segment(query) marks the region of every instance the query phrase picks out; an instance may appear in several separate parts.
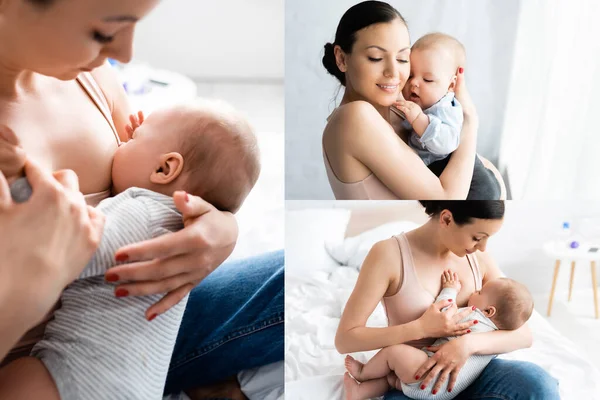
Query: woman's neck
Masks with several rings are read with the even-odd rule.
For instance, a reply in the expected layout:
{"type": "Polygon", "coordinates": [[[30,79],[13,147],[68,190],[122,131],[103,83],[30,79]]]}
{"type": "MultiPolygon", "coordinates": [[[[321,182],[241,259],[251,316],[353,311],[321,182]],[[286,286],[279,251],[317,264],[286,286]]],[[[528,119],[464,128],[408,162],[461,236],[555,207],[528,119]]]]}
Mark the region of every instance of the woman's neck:
{"type": "Polygon", "coordinates": [[[21,94],[34,91],[35,87],[35,79],[37,74],[31,71],[15,68],[0,55],[0,97],[11,99],[16,98],[21,94]]]}
{"type": "Polygon", "coordinates": [[[427,223],[412,231],[414,240],[413,246],[420,248],[425,253],[440,259],[446,259],[453,256],[451,252],[442,242],[438,225],[431,218],[427,223]]]}
{"type": "Polygon", "coordinates": [[[374,104],[358,94],[351,88],[347,87],[345,91],[340,105],[343,105],[353,101],[357,101],[360,100],[368,102],[373,106],[388,123],[390,122],[390,111],[388,106],[383,106],[374,104]]]}

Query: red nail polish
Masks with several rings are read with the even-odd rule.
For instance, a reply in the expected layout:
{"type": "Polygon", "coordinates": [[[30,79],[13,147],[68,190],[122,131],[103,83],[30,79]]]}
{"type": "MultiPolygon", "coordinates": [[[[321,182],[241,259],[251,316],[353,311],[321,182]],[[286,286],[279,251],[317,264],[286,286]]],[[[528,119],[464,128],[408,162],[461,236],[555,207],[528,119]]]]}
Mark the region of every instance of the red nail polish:
{"type": "Polygon", "coordinates": [[[463,67],[459,67],[459,72],[461,75],[464,71],[463,67]]]}
{"type": "Polygon", "coordinates": [[[474,306],[472,306],[472,310],[475,311],[476,309],[476,307],[474,306]]]}
{"type": "Polygon", "coordinates": [[[129,295],[129,293],[126,289],[120,288],[115,291],[115,296],[118,297],[125,297],[129,295]]]}
{"type": "Polygon", "coordinates": [[[425,385],[421,385],[420,389],[423,390],[425,389],[425,385]]]}
{"type": "Polygon", "coordinates": [[[155,314],[152,314],[149,318],[148,316],[148,321],[150,321],[154,320],[157,316],[156,312],[155,314]]]}
{"type": "Polygon", "coordinates": [[[434,395],[437,394],[437,390],[433,390],[433,392],[432,392],[434,395]]]}
{"type": "Polygon", "coordinates": [[[117,262],[124,262],[128,260],[129,258],[127,254],[118,254],[115,258],[117,262]]]}
{"type": "Polygon", "coordinates": [[[188,202],[189,202],[189,196],[187,192],[185,194],[185,201],[188,202]]]}
{"type": "Polygon", "coordinates": [[[117,274],[113,273],[107,273],[105,277],[105,280],[108,282],[115,282],[119,280],[119,276],[117,274]]]}
{"type": "Polygon", "coordinates": [[[448,299],[449,303],[450,302],[454,301],[452,299],[448,299]]]}
{"type": "Polygon", "coordinates": [[[474,324],[478,324],[478,320],[474,320],[474,324]]]}
{"type": "Polygon", "coordinates": [[[471,330],[467,330],[467,333],[471,333],[471,330]]]}
{"type": "Polygon", "coordinates": [[[448,389],[448,392],[451,392],[452,390],[453,389],[448,389]]]}
{"type": "Polygon", "coordinates": [[[417,380],[421,377],[417,375],[418,376],[415,376],[416,381],[417,380]]]}

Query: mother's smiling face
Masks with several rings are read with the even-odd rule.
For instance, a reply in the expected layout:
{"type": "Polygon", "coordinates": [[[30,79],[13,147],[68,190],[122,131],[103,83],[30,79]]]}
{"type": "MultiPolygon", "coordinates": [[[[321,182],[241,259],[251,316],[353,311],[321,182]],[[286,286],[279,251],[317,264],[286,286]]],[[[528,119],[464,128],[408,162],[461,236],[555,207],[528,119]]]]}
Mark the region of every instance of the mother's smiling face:
{"type": "Polygon", "coordinates": [[[158,4],[157,0],[3,0],[0,3],[0,37],[3,43],[0,53],[1,62],[5,67],[16,71],[28,70],[65,80],[74,79],[80,72],[93,69],[103,64],[107,58],[113,58],[126,63],[131,59],[133,35],[136,23],[158,4]]]}
{"type": "Polygon", "coordinates": [[[344,52],[339,46],[335,47],[336,62],[340,70],[345,73],[346,81],[346,95],[353,100],[364,100],[374,105],[381,106],[390,106],[396,101],[410,74],[410,42],[408,30],[404,22],[399,17],[389,22],[379,23],[368,26],[356,32],[356,40],[350,53],[344,52]]]}

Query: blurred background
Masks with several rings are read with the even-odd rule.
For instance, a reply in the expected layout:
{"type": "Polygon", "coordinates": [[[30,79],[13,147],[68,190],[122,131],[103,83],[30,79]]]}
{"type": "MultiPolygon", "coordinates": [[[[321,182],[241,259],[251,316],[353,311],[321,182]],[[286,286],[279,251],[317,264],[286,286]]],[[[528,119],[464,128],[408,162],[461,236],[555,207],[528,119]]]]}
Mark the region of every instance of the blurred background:
{"type": "MultiPolygon", "coordinates": [[[[423,0],[418,2],[407,0],[389,0],[390,4],[400,11],[407,21],[412,42],[427,32],[440,31],[453,35],[465,45],[467,53],[466,79],[480,117],[477,151],[497,166],[506,181],[510,199],[600,199],[600,168],[596,156],[600,151],[600,130],[596,123],[595,111],[600,105],[600,99],[595,95],[600,89],[600,44],[595,38],[600,36],[597,20],[600,13],[600,3],[583,0],[546,2],[542,0],[507,0],[503,2],[466,0],[423,0]]],[[[338,22],[345,11],[359,1],[347,0],[325,3],[314,0],[290,0],[286,2],[285,18],[286,40],[285,46],[286,106],[286,199],[333,199],[322,161],[321,135],[328,116],[339,103],[343,91],[335,78],[327,74],[321,63],[324,43],[333,42],[338,22]]]]}

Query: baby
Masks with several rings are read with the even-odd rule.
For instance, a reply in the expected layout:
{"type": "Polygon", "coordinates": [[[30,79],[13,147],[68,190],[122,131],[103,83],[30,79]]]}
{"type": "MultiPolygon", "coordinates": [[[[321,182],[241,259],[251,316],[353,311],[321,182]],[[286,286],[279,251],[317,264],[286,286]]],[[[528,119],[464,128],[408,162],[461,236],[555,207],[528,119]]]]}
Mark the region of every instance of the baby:
{"type": "Polygon", "coordinates": [[[465,65],[465,49],[459,41],[448,35],[440,33],[431,33],[422,37],[415,42],[411,49],[410,61],[411,65],[411,74],[402,92],[405,102],[398,107],[404,115],[403,127],[411,131],[409,140],[409,144],[427,165],[444,158],[458,148],[463,121],[463,112],[461,106],[454,96],[454,90],[456,83],[456,73],[459,67],[465,65]]]}
{"type": "MultiPolygon", "coordinates": [[[[428,386],[422,389],[422,384],[414,379],[416,371],[434,354],[426,350],[419,350],[404,343],[384,348],[364,365],[348,355],[345,362],[348,371],[352,376],[345,374],[344,381],[347,399],[366,399],[383,395],[391,387],[400,389],[407,397],[417,399],[452,399],[469,386],[481,373],[495,355],[475,355],[470,357],[462,368],[452,392],[447,391],[448,381],[443,384],[439,393],[433,394],[432,389],[437,378],[434,378],[428,386]]],[[[485,284],[481,290],[472,294],[469,299],[468,307],[458,310],[475,309],[461,323],[477,319],[477,323],[470,328],[473,333],[479,333],[497,330],[515,330],[522,326],[530,317],[533,310],[533,301],[531,295],[525,286],[511,279],[499,278],[485,284]]],[[[451,299],[455,302],[461,286],[456,273],[446,269],[442,275],[442,289],[435,302],[451,299]]],[[[456,337],[438,338],[432,346],[439,346],[456,337]]]]}
{"type": "MultiPolygon", "coordinates": [[[[114,285],[104,280],[104,272],[114,265],[114,253],[122,246],[156,237],[183,228],[182,218],[173,201],[173,193],[180,190],[201,197],[223,211],[236,212],[256,182],[260,171],[259,153],[255,136],[245,119],[223,104],[207,103],[196,106],[180,106],[154,112],[144,121],[142,114],[127,128],[131,140],[119,146],[113,158],[112,175],[114,197],[101,202],[97,208],[107,217],[100,246],[80,277],[65,289],[61,297],[61,307],[47,326],[43,340],[37,343],[32,352],[31,362],[43,363],[53,379],[46,374],[22,374],[28,380],[43,380],[57,389],[60,399],[161,399],[173,349],[188,297],[150,323],[144,317],[144,311],[160,299],[162,295],[115,298],[114,285]]],[[[57,399],[55,390],[48,390],[36,398],[57,399]]]]}

